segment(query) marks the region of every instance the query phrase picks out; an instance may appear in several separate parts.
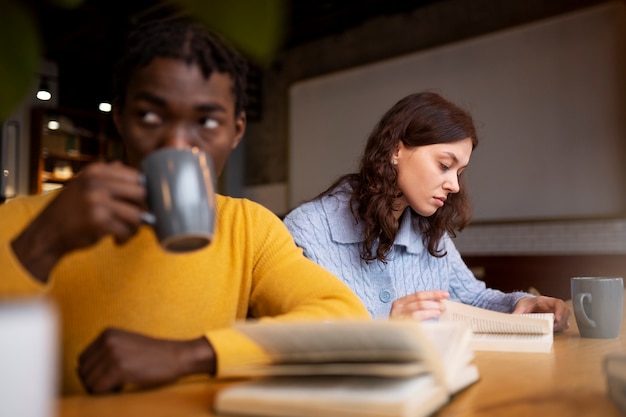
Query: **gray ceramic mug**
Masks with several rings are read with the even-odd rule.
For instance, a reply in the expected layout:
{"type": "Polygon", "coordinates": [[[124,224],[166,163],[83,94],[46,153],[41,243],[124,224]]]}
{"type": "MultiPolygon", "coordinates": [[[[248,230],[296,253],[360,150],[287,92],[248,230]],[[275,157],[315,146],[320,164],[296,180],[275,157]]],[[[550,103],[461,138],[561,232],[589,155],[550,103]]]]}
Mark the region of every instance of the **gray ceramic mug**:
{"type": "Polygon", "coordinates": [[[213,238],[216,213],[215,182],[214,168],[210,156],[196,148],[164,148],[152,153],[142,160],[141,166],[147,191],[147,204],[149,212],[144,213],[143,220],[152,225],[162,247],[169,252],[186,252],[200,249],[208,245],[213,238]]]}
{"type": "Polygon", "coordinates": [[[623,313],[623,298],[624,294],[623,279],[618,277],[573,277],[571,281],[571,296],[576,320],[581,336],[591,338],[616,338],[620,335],[623,313]]]}

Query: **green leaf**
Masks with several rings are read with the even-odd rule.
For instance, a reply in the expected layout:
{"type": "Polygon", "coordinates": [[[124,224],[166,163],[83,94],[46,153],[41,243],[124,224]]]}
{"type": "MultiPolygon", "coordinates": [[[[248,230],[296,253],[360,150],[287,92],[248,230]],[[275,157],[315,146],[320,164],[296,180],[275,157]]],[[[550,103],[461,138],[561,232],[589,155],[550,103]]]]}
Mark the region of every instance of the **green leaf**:
{"type": "Polygon", "coordinates": [[[245,55],[259,65],[266,66],[271,62],[284,39],[286,11],[287,3],[283,0],[203,0],[172,0],[193,16],[226,38],[245,55]]]}
{"type": "Polygon", "coordinates": [[[37,75],[41,50],[40,40],[38,36],[38,31],[32,16],[18,1],[6,1],[0,1],[0,120],[6,119],[15,109],[29,92],[33,80],[37,75]]]}

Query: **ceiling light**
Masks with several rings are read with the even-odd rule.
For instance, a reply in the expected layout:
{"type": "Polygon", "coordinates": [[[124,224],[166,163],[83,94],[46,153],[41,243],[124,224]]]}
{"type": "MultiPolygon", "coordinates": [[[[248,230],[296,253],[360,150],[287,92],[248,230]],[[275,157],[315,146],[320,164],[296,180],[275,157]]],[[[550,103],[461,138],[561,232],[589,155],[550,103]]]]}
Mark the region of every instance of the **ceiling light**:
{"type": "Polygon", "coordinates": [[[110,103],[106,102],[101,102],[98,107],[100,111],[105,112],[110,112],[112,107],[110,103]]]}
{"type": "Polygon", "coordinates": [[[43,76],[41,79],[38,91],[36,95],[38,99],[43,101],[47,101],[51,99],[51,94],[49,85],[47,77],[43,76]]]}

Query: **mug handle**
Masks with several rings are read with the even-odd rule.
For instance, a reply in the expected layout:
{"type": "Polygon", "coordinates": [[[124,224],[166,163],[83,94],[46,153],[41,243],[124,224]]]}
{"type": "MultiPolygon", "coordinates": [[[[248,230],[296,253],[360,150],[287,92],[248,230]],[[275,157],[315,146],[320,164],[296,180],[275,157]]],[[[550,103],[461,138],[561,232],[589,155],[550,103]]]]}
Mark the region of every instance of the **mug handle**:
{"type": "Polygon", "coordinates": [[[140,216],[142,222],[146,224],[154,226],[156,223],[156,219],[155,215],[149,212],[142,212],[140,216]]]}
{"type": "MultiPolygon", "coordinates": [[[[156,216],[153,214],[149,212],[142,212],[140,217],[142,222],[146,224],[154,226],[156,223],[156,216]]],[[[146,176],[142,173],[140,173],[139,180],[140,184],[145,188],[147,184],[146,176]]]]}
{"type": "Polygon", "coordinates": [[[588,302],[592,302],[592,295],[589,293],[577,293],[573,301],[573,305],[575,312],[576,317],[582,318],[584,322],[588,325],[594,328],[596,327],[596,322],[588,317],[584,309],[583,304],[585,299],[588,298],[588,302]]]}

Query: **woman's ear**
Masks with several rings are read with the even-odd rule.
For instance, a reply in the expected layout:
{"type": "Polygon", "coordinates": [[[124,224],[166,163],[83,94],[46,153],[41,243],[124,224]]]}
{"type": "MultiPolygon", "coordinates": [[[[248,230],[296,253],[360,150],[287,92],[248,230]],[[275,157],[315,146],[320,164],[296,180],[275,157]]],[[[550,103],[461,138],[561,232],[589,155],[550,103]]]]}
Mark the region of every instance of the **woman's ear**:
{"type": "Polygon", "coordinates": [[[400,149],[400,145],[398,144],[392,154],[391,161],[392,165],[394,165],[394,166],[398,164],[398,160],[400,149]]]}

